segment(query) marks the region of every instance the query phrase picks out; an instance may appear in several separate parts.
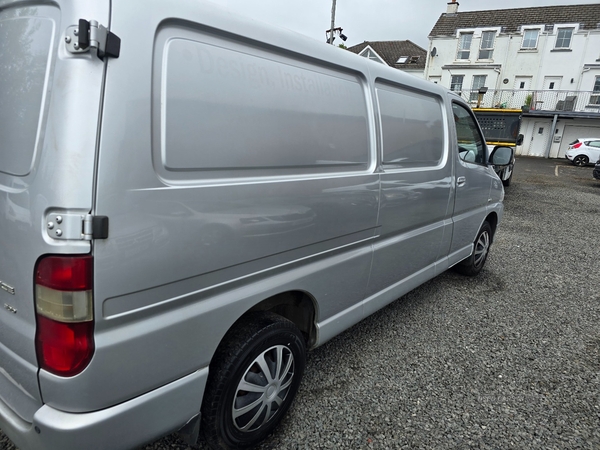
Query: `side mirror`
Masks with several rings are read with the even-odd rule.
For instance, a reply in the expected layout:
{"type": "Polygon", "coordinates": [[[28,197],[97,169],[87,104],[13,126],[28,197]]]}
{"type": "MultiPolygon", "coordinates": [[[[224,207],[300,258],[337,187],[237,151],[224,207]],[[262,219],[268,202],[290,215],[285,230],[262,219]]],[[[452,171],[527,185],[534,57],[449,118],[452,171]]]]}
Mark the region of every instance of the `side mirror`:
{"type": "Polygon", "coordinates": [[[510,147],[500,146],[496,146],[492,152],[489,159],[489,163],[495,166],[504,166],[508,165],[512,162],[514,154],[514,150],[510,147]]]}

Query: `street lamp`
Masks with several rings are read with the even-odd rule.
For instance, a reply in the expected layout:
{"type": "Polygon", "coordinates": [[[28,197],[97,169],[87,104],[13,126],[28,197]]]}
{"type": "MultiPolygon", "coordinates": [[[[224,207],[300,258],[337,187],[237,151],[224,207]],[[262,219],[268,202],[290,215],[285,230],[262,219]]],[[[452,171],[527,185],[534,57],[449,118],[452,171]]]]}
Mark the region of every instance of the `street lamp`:
{"type": "Polygon", "coordinates": [[[332,45],[335,38],[335,33],[337,32],[339,36],[343,41],[347,41],[347,37],[342,33],[343,29],[339,27],[335,28],[335,23],[336,0],[332,0],[332,5],[331,24],[330,29],[326,31],[326,35],[327,39],[326,42],[332,45]]]}
{"type": "Polygon", "coordinates": [[[332,8],[331,23],[329,39],[329,44],[333,45],[334,37],[335,21],[336,1],[337,0],[332,0],[332,8]]]}
{"type": "Polygon", "coordinates": [[[338,27],[328,30],[326,30],[327,43],[332,44],[333,44],[335,37],[336,32],[342,41],[346,41],[348,37],[344,35],[342,31],[344,30],[340,27],[338,27]]]}

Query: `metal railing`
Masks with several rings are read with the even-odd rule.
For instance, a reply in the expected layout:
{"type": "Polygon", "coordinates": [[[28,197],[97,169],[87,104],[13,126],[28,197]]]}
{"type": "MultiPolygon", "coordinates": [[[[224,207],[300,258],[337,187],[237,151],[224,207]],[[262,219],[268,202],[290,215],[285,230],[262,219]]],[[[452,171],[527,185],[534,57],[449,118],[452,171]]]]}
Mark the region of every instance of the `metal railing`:
{"type": "Polygon", "coordinates": [[[510,109],[520,109],[524,106],[528,106],[530,110],[559,111],[594,112],[600,113],[600,92],[594,91],[542,90],[489,90],[484,94],[479,94],[477,90],[464,90],[459,94],[474,107],[487,108],[510,109]]]}

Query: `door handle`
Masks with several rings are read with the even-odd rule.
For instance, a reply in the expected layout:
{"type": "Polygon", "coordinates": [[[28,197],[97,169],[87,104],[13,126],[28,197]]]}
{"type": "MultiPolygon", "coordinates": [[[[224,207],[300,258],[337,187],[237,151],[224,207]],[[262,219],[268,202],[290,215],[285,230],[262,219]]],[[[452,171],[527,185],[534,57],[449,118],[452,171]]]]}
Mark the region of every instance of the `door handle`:
{"type": "Polygon", "coordinates": [[[466,183],[466,178],[463,176],[457,178],[457,186],[460,187],[464,186],[466,183]]]}

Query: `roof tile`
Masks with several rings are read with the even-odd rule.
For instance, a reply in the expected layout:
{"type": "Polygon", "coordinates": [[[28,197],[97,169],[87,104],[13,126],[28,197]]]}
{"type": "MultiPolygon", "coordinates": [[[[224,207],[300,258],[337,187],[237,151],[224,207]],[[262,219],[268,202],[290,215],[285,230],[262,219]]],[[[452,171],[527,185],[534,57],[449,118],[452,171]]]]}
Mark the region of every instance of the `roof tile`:
{"type": "Polygon", "coordinates": [[[442,14],[434,26],[429,36],[450,36],[455,34],[457,29],[486,27],[491,26],[501,26],[504,33],[515,33],[524,25],[540,25],[570,23],[581,23],[580,28],[586,30],[597,29],[600,22],[600,4],[584,4],[582,5],[572,5],[537,7],[476,11],[459,12],[455,14],[442,14]]]}

